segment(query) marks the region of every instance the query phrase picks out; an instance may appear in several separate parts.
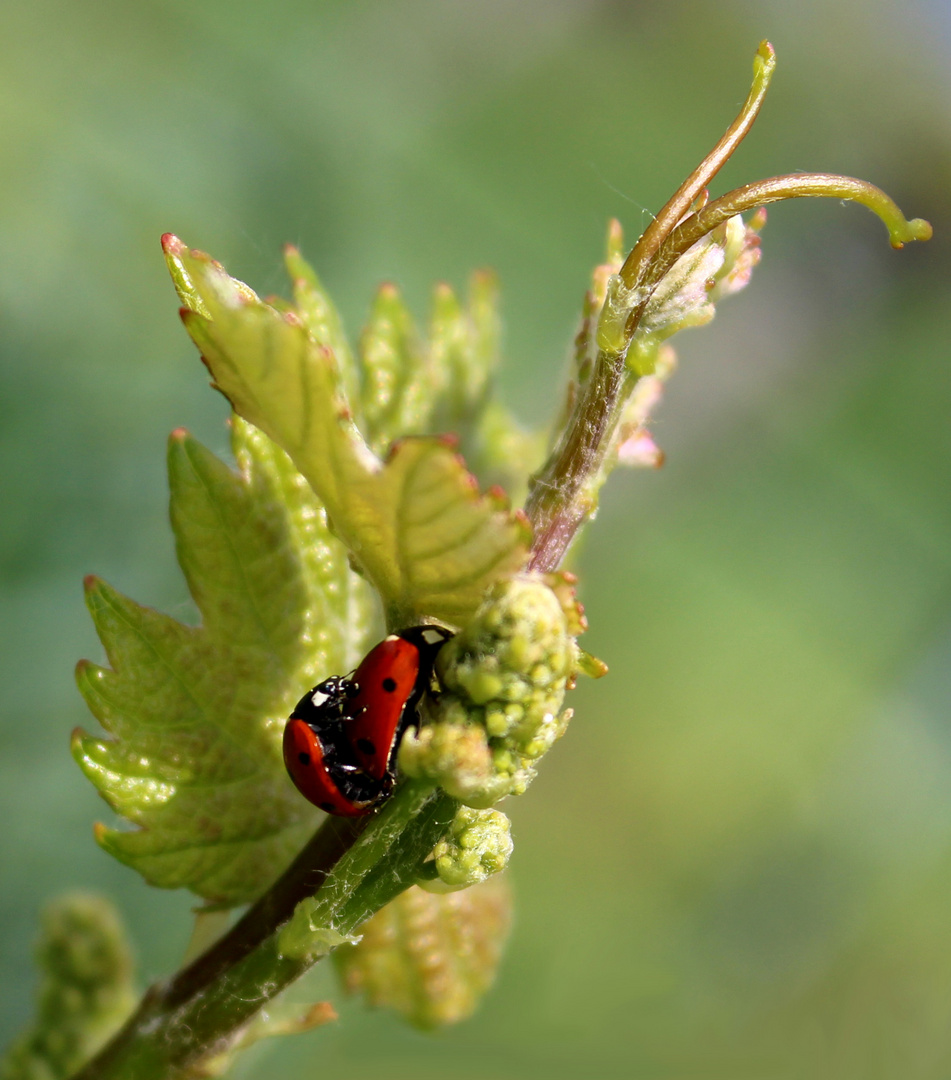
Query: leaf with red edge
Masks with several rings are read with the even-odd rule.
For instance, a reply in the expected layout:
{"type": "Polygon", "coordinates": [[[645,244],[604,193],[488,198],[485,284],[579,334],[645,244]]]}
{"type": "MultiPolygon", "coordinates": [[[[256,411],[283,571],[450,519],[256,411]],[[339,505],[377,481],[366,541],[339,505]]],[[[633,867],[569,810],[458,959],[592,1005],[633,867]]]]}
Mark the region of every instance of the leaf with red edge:
{"type": "Polygon", "coordinates": [[[206,255],[188,250],[177,238],[165,238],[165,250],[175,285],[185,306],[181,316],[215,382],[238,413],[265,432],[288,453],[324,505],[334,531],[347,547],[354,563],[378,590],[390,625],[406,625],[428,616],[459,624],[471,616],[491,582],[524,566],[530,539],[525,519],[480,494],[452,444],[444,438],[424,437],[397,441],[384,461],[371,451],[355,424],[344,391],[340,363],[327,340],[315,336],[315,322],[268,305],[206,255]]]}

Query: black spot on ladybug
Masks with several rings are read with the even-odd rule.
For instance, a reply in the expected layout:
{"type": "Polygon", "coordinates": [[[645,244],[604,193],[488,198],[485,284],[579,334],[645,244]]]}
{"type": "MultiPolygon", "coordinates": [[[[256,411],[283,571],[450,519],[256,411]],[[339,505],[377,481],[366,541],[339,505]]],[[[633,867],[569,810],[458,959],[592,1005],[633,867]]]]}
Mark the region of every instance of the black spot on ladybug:
{"type": "Polygon", "coordinates": [[[305,765],[309,765],[311,763],[311,759],[309,753],[303,751],[298,754],[298,758],[301,764],[305,765]]]}
{"type": "Polygon", "coordinates": [[[322,802],[319,804],[319,808],[328,813],[332,813],[334,811],[334,807],[332,803],[326,802],[322,802]]]}
{"type": "Polygon", "coordinates": [[[375,756],[376,752],[375,744],[369,738],[361,738],[357,740],[357,746],[361,752],[369,756],[375,756]]]}
{"type": "Polygon", "coordinates": [[[397,688],[397,683],[393,678],[389,677],[383,679],[382,686],[383,690],[389,693],[394,692],[397,688]]]}

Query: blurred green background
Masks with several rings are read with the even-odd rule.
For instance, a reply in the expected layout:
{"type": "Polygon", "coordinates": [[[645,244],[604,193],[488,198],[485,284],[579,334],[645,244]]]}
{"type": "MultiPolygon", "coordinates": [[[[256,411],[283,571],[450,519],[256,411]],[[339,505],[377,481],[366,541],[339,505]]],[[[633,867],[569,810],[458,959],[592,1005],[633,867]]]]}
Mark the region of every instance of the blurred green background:
{"type": "MultiPolygon", "coordinates": [[[[151,890],[93,845],[91,822],[111,816],[68,757],[69,729],[90,722],[71,679],[77,657],[103,658],[81,600],[81,575],[94,571],[130,595],[179,615],[190,610],[166,523],[165,436],[181,424],[225,454],[225,411],[180,327],[157,241],[166,229],[209,251],[262,292],[281,291],[280,244],[295,241],[322,274],[355,334],[379,280],[396,280],[421,318],[435,278],[461,286],[474,265],[500,271],[506,327],[506,400],[528,421],[550,414],[590,268],[601,256],[606,219],[619,215],[632,239],[719,135],[745,95],[757,41],[770,37],[780,64],[762,119],[714,189],[798,168],[864,175],[936,226],[934,242],[893,253],[880,223],[856,207],[800,202],[771,210],[760,270],[710,327],[676,339],[681,364],[654,429],[669,458],[664,470],[615,476],[580,559],[591,649],[612,665],[609,679],[577,689],[575,722],[526,799],[513,802],[517,923],[497,986],[473,1021],[431,1038],[344,1001],[339,1025],[251,1052],[241,1076],[392,1078],[730,1077],[945,1078],[951,1075],[951,482],[948,283],[951,218],[951,14],[946,0],[638,1],[619,0],[195,3],[180,0],[39,0],[0,4],[0,241],[2,704],[0,740],[0,1043],[31,1015],[31,951],[39,903],[69,886],[100,888],[116,898],[133,931],[144,980],[175,968],[189,934],[191,897],[151,890]]],[[[339,998],[326,972],[317,972],[307,992],[339,998]]]]}

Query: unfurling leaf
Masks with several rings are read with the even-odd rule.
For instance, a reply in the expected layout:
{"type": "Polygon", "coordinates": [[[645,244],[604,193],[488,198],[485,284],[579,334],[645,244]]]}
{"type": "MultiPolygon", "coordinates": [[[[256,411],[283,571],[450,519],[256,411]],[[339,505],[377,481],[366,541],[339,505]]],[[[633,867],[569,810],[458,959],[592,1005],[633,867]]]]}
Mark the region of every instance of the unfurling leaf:
{"type": "MultiPolygon", "coordinates": [[[[339,359],[328,345],[330,338],[316,339],[303,315],[277,311],[203,254],[188,251],[176,238],[166,238],[166,254],[179,295],[186,305],[182,318],[219,387],[240,414],[265,432],[289,454],[323,504],[336,535],[344,542],[353,560],[379,592],[389,624],[406,625],[426,615],[460,624],[477,607],[484,591],[494,580],[523,566],[530,538],[523,518],[509,511],[498,499],[481,497],[449,439],[405,439],[393,444],[384,462],[372,451],[357,428],[344,389],[339,359]]],[[[407,365],[416,371],[411,335],[397,295],[391,290],[382,297],[372,343],[365,337],[364,354],[377,351],[363,393],[363,412],[372,411],[367,385],[375,387],[377,441],[390,431],[390,407],[401,423],[424,425],[426,409],[396,375],[407,365]]]]}
{"type": "Polygon", "coordinates": [[[31,1028],[13,1045],[0,1066],[1,1080],[59,1080],[69,1076],[103,1044],[129,1015],[135,1000],[132,983],[132,963],[123,928],[114,907],[102,897],[77,893],[62,897],[50,903],[42,914],[42,931],[36,954],[41,973],[36,1019],[31,1028]]]}
{"type": "Polygon", "coordinates": [[[431,368],[437,375],[439,390],[433,405],[432,431],[452,431],[459,439],[461,452],[474,473],[485,483],[502,485],[517,505],[524,500],[528,477],[545,456],[546,432],[529,432],[493,394],[494,374],[499,362],[498,284],[494,273],[478,270],[470,279],[467,308],[462,305],[447,284],[435,287],[429,333],[431,368]]]}
{"type": "Polygon", "coordinates": [[[388,284],[379,289],[370,314],[370,319],[361,336],[361,400],[365,437],[376,454],[383,454],[397,436],[426,433],[434,395],[438,388],[425,360],[412,318],[395,286],[388,284]]]}
{"type": "Polygon", "coordinates": [[[349,570],[345,550],[329,533],[323,511],[287,456],[258,431],[235,418],[232,441],[241,472],[235,473],[182,431],[172,435],[169,451],[171,513],[179,560],[203,622],[196,628],[137,604],[95,578],[87,581],[87,601],[112,670],[81,661],[76,673],[81,693],[112,739],[76,732],[72,749],[79,764],[112,807],[139,828],[132,831],[98,826],[97,839],[104,848],[160,887],[185,887],[215,903],[235,904],[251,900],[276,877],[314,829],[318,813],[297,794],[284,772],[280,747],[284,720],[303,690],[331,672],[348,670],[364,647],[369,605],[367,585],[349,570]]]}
{"type": "Polygon", "coordinates": [[[370,1005],[392,1009],[416,1027],[431,1028],[459,1022],[472,1014],[494,979],[511,922],[511,899],[507,881],[503,874],[460,892],[434,894],[413,886],[359,928],[363,936],[358,945],[341,947],[332,955],[348,991],[361,993],[370,1005]]]}

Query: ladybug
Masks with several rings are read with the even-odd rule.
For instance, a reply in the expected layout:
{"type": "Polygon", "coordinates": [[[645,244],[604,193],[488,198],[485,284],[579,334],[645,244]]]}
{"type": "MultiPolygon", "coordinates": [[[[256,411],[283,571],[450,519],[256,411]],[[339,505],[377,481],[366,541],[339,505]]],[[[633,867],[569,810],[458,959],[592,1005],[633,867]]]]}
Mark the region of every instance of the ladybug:
{"type": "Polygon", "coordinates": [[[387,637],[369,652],[350,676],[329,677],[307,693],[295,707],[284,730],[284,762],[294,784],[305,797],[327,813],[348,816],[367,814],[390,794],[395,780],[395,756],[405,728],[418,722],[419,700],[430,686],[436,654],[453,633],[438,626],[416,626],[387,637]]]}

